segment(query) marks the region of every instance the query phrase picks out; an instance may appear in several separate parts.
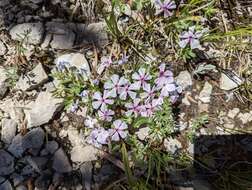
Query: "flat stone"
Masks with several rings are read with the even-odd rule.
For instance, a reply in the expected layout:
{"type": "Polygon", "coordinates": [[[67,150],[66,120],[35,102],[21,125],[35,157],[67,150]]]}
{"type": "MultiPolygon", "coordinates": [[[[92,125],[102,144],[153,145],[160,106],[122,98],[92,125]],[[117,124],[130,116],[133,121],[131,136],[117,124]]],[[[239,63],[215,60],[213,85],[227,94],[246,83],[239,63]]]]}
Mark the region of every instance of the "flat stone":
{"type": "Polygon", "coordinates": [[[25,110],[27,122],[27,127],[29,128],[39,126],[48,123],[53,117],[62,107],[63,100],[58,98],[53,97],[53,95],[49,92],[40,92],[37,98],[33,104],[31,105],[31,109],[29,110],[25,110]]]}
{"type": "Polygon", "coordinates": [[[57,150],[54,155],[53,160],[53,168],[56,172],[63,173],[67,173],[72,171],[72,167],[66,154],[63,150],[62,148],[61,148],[57,150]]]}
{"type": "Polygon", "coordinates": [[[50,46],[55,49],[69,49],[73,48],[75,39],[75,34],[69,26],[63,23],[53,22],[47,22],[46,24],[46,28],[47,32],[53,34],[51,40],[47,39],[50,41],[50,46]]]}
{"type": "Polygon", "coordinates": [[[145,140],[146,138],[147,136],[148,138],[149,133],[149,129],[150,131],[149,127],[142,127],[144,128],[140,128],[136,133],[137,137],[141,140],[145,140]]]}
{"type": "Polygon", "coordinates": [[[23,142],[23,136],[20,134],[17,135],[13,138],[12,142],[8,148],[8,151],[12,153],[15,157],[21,157],[25,150],[22,144],[23,142]]]}
{"type": "Polygon", "coordinates": [[[6,118],[2,119],[2,125],[1,136],[1,140],[5,143],[9,144],[11,143],[13,138],[15,137],[17,129],[17,124],[14,120],[10,119],[4,119],[6,118]]]}
{"type": "Polygon", "coordinates": [[[42,146],[44,142],[45,134],[45,132],[40,128],[37,128],[33,129],[26,134],[23,138],[23,140],[22,145],[25,150],[30,149],[40,149],[42,146]]]}
{"type": "Polygon", "coordinates": [[[228,90],[226,91],[231,90],[232,90],[238,87],[238,84],[228,77],[226,74],[222,73],[221,75],[220,82],[220,88],[223,90],[228,90]]]}
{"type": "Polygon", "coordinates": [[[80,170],[82,177],[82,181],[83,189],[90,190],[91,190],[92,176],[92,171],[93,167],[92,162],[86,162],[81,165],[80,170]]]}
{"type": "Polygon", "coordinates": [[[30,166],[32,166],[32,167],[36,172],[41,173],[43,169],[44,169],[48,161],[49,160],[45,157],[35,157],[27,156],[26,159],[30,166]]]}
{"type": "Polygon", "coordinates": [[[4,43],[0,40],[0,56],[2,56],[6,54],[7,50],[7,49],[4,43]]]}
{"type": "Polygon", "coordinates": [[[181,86],[183,90],[187,89],[188,87],[192,86],[193,83],[192,80],[191,74],[187,71],[181,71],[177,77],[175,79],[176,83],[180,86],[181,86]]]}
{"type": "Polygon", "coordinates": [[[85,145],[87,146],[79,145],[73,147],[70,153],[72,162],[77,162],[81,163],[89,161],[93,161],[98,159],[97,154],[99,153],[98,149],[97,149],[91,145],[85,145]]]}
{"type": "Polygon", "coordinates": [[[7,179],[4,183],[0,184],[0,189],[3,190],[13,190],[11,183],[10,183],[7,179]]]}
{"type": "Polygon", "coordinates": [[[180,142],[176,139],[170,138],[166,139],[164,141],[164,146],[166,149],[166,151],[171,153],[174,154],[180,149],[182,148],[182,146],[180,142]]]}
{"type": "Polygon", "coordinates": [[[234,119],[236,115],[240,112],[240,109],[238,108],[233,108],[233,109],[228,111],[228,115],[227,115],[229,118],[234,119]]]}
{"type": "Polygon", "coordinates": [[[14,173],[14,159],[9,153],[4,150],[0,150],[0,175],[8,175],[12,173],[13,171],[14,173]]]}
{"type": "Polygon", "coordinates": [[[26,186],[22,185],[20,185],[16,187],[16,190],[28,190],[26,186]]]}
{"type": "Polygon", "coordinates": [[[42,40],[44,33],[44,28],[42,23],[22,23],[24,24],[19,24],[11,28],[10,33],[12,39],[17,40],[23,40],[24,37],[25,39],[25,34],[28,34],[26,38],[27,42],[30,44],[40,44],[42,40]]]}
{"type": "Polygon", "coordinates": [[[15,89],[19,89],[23,91],[30,90],[32,90],[40,85],[44,83],[48,80],[48,77],[41,63],[39,63],[33,70],[29,72],[25,75],[20,77],[17,83],[16,84],[15,89]]]}
{"type": "Polygon", "coordinates": [[[204,103],[210,103],[211,96],[213,87],[212,86],[209,82],[205,82],[204,86],[202,90],[199,95],[199,100],[200,100],[204,103]]]}
{"type": "Polygon", "coordinates": [[[0,109],[4,111],[9,117],[10,115],[10,118],[14,120],[18,123],[24,118],[23,108],[27,107],[26,106],[25,104],[20,102],[21,101],[14,100],[10,98],[8,99],[3,100],[5,101],[0,102],[0,109]]]}
{"type": "Polygon", "coordinates": [[[46,143],[46,147],[45,147],[47,151],[51,154],[55,153],[55,152],[59,147],[58,143],[55,141],[49,141],[46,143]]]}
{"type": "Polygon", "coordinates": [[[95,23],[92,23],[87,26],[84,24],[78,24],[77,27],[77,34],[78,42],[81,44],[94,44],[99,47],[101,47],[107,44],[108,42],[108,37],[106,27],[107,27],[105,22],[99,22],[95,23]]]}
{"type": "Polygon", "coordinates": [[[56,65],[57,64],[62,61],[67,62],[70,64],[70,67],[74,67],[78,69],[79,71],[80,72],[85,71],[86,76],[89,77],[91,74],[90,67],[88,62],[86,58],[83,54],[79,53],[71,53],[69,54],[65,54],[58,57],[55,61],[56,65]]]}

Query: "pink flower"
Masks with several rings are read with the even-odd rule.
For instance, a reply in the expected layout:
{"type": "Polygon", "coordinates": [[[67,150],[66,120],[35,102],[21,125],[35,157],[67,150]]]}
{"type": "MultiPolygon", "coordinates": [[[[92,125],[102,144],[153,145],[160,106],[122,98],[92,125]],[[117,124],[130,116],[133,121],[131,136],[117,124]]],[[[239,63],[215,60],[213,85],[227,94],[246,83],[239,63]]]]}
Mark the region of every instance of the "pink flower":
{"type": "Polygon", "coordinates": [[[98,111],[99,118],[102,120],[110,122],[112,119],[113,114],[114,116],[114,111],[111,110],[106,108],[107,107],[102,107],[101,110],[98,111]]]}
{"type": "Polygon", "coordinates": [[[101,147],[102,144],[107,144],[108,142],[109,132],[107,131],[103,128],[96,128],[92,130],[88,138],[87,137],[87,141],[88,143],[93,145],[97,147],[101,147]]]}
{"type": "Polygon", "coordinates": [[[121,100],[126,100],[126,99],[128,95],[131,99],[135,99],[135,98],[137,94],[137,93],[134,91],[138,89],[133,85],[129,83],[128,83],[123,86],[124,87],[119,88],[119,92],[120,96],[119,96],[121,100]]]}
{"type": "Polygon", "coordinates": [[[155,80],[155,84],[159,87],[161,87],[168,83],[170,83],[174,82],[173,73],[171,71],[167,70],[165,70],[165,65],[164,63],[160,65],[159,68],[159,75],[157,79],[155,80]]]}
{"type": "Polygon", "coordinates": [[[109,90],[109,93],[111,97],[116,97],[120,88],[124,85],[127,84],[127,80],[123,77],[119,78],[119,76],[114,74],[114,75],[111,76],[110,80],[105,83],[104,85],[104,89],[109,90]]]}
{"type": "Polygon", "coordinates": [[[105,56],[101,57],[101,63],[98,68],[97,71],[98,74],[100,74],[107,68],[112,65],[112,61],[110,57],[106,57],[105,56]]]}
{"type": "Polygon", "coordinates": [[[95,92],[93,96],[94,102],[93,100],[92,105],[94,109],[98,109],[100,107],[104,108],[105,107],[106,107],[108,103],[110,105],[114,103],[115,102],[111,99],[109,99],[110,94],[106,91],[104,91],[103,95],[99,92],[95,92]]]}
{"type": "Polygon", "coordinates": [[[163,103],[159,100],[161,99],[153,99],[151,102],[143,106],[144,108],[142,112],[141,113],[142,116],[145,117],[151,117],[154,113],[156,111],[161,108],[160,107],[160,105],[163,103]]]}
{"type": "Polygon", "coordinates": [[[125,106],[128,110],[126,113],[127,116],[129,116],[133,114],[134,114],[135,117],[137,117],[137,116],[140,112],[142,108],[140,104],[140,100],[141,101],[139,98],[135,98],[133,101],[133,103],[126,103],[125,106]]]}
{"type": "Polygon", "coordinates": [[[128,127],[126,123],[121,120],[117,120],[113,122],[114,128],[109,130],[109,133],[111,137],[112,142],[113,141],[118,141],[121,139],[119,138],[124,139],[127,137],[128,133],[127,128],[128,130],[128,127]]]}
{"type": "Polygon", "coordinates": [[[195,27],[193,26],[192,28],[191,26],[187,32],[183,32],[179,37],[180,38],[179,45],[181,48],[185,48],[187,45],[188,44],[190,45],[191,49],[201,48],[200,42],[199,40],[201,36],[202,38],[203,32],[201,31],[195,31],[195,27]]]}
{"type": "Polygon", "coordinates": [[[141,96],[144,100],[145,98],[147,102],[148,101],[153,98],[154,98],[154,97],[156,94],[157,89],[156,86],[153,86],[152,89],[150,84],[148,84],[142,89],[146,92],[141,93],[141,96]]]}
{"type": "Polygon", "coordinates": [[[163,2],[160,0],[156,0],[155,3],[156,11],[156,15],[158,15],[162,13],[162,12],[164,13],[164,17],[166,18],[172,15],[171,10],[175,9],[176,7],[176,5],[174,1],[168,0],[164,0],[163,2]]]}
{"type": "Polygon", "coordinates": [[[132,78],[133,79],[137,82],[133,83],[133,86],[137,89],[141,89],[139,88],[143,87],[148,84],[147,81],[148,81],[152,78],[150,74],[149,76],[149,73],[146,72],[145,68],[140,68],[138,71],[138,72],[133,73],[132,78]]]}
{"type": "Polygon", "coordinates": [[[161,96],[164,97],[170,96],[171,93],[175,91],[176,91],[177,88],[175,84],[173,83],[169,83],[164,86],[163,87],[161,90],[161,96]]]}

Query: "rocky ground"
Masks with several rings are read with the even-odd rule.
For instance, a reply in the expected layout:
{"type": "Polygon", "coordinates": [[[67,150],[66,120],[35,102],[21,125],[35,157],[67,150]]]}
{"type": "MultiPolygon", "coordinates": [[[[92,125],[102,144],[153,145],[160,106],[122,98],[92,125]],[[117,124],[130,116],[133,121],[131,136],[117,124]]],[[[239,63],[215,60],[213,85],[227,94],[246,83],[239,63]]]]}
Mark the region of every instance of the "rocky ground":
{"type": "MultiPolygon", "coordinates": [[[[0,0],[0,117],[1,123],[0,131],[1,135],[0,146],[0,190],[45,190],[49,189],[78,190],[105,189],[104,185],[118,180],[124,180],[124,168],[120,159],[104,151],[86,143],[82,129],[84,122],[85,109],[72,113],[70,109],[64,109],[64,99],[56,98],[53,93],[59,81],[53,79],[52,74],[55,69],[55,64],[60,60],[67,60],[77,68],[89,67],[92,58],[96,56],[97,51],[106,53],[107,49],[103,47],[111,43],[104,20],[94,14],[98,7],[94,7],[92,0],[89,4],[73,0],[54,0],[50,1],[38,0],[0,0]],[[24,38],[26,43],[21,43],[24,38]]],[[[220,69],[214,64],[208,64],[215,67],[206,75],[200,77],[189,68],[179,66],[174,70],[176,83],[183,88],[183,94],[175,112],[179,134],[174,138],[169,136],[164,142],[165,150],[173,154],[177,151],[182,149],[193,157],[194,151],[193,144],[188,141],[187,132],[192,129],[195,119],[205,114],[209,117],[207,122],[195,132],[196,136],[203,135],[221,135],[249,133],[251,129],[252,113],[250,105],[241,101],[245,99],[239,95],[238,89],[245,79],[240,76],[238,72],[230,72],[238,68],[232,65],[230,70],[220,69]]],[[[136,133],[139,139],[144,139],[148,134],[148,129],[143,128],[136,133]]],[[[180,187],[186,180],[175,174],[174,181],[180,181],[176,185],[181,189],[193,189],[180,187]]],[[[208,189],[208,185],[198,181],[200,187],[208,189]]],[[[221,53],[208,51],[208,55],[221,53]]],[[[246,62],[250,61],[249,57],[246,62]]]]}

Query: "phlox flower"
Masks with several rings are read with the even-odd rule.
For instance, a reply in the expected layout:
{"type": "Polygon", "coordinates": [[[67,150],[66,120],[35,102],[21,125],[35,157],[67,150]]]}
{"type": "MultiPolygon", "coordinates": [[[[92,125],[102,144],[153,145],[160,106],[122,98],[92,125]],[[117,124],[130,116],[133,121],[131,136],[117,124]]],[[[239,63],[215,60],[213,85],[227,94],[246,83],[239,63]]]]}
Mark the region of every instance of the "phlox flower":
{"type": "Polygon", "coordinates": [[[124,86],[119,88],[119,96],[121,100],[126,100],[126,99],[128,95],[131,99],[135,99],[135,98],[137,94],[137,93],[134,91],[138,89],[133,85],[128,82],[128,84],[127,82],[124,86]]]}
{"type": "Polygon", "coordinates": [[[203,35],[203,31],[195,31],[195,27],[193,26],[194,27],[190,27],[188,31],[182,33],[179,37],[180,38],[179,45],[181,48],[185,48],[188,44],[191,48],[192,49],[201,48],[200,42],[199,40],[202,36],[203,35]]]}
{"type": "Polygon", "coordinates": [[[135,98],[133,101],[133,103],[126,103],[125,106],[128,110],[127,109],[126,115],[129,116],[133,114],[134,114],[135,117],[137,117],[137,115],[141,112],[142,106],[141,108],[140,101],[142,101],[138,98],[135,98]]]}
{"type": "Polygon", "coordinates": [[[98,68],[97,71],[98,74],[101,74],[104,70],[112,65],[112,61],[110,57],[103,56],[102,58],[101,56],[101,63],[98,68]]]}
{"type": "Polygon", "coordinates": [[[116,97],[119,91],[120,87],[121,87],[126,84],[127,84],[128,81],[123,77],[119,78],[119,76],[115,74],[111,76],[109,81],[105,82],[104,87],[104,89],[108,90],[111,97],[116,97]]]}
{"type": "Polygon", "coordinates": [[[118,60],[118,64],[121,65],[122,65],[128,62],[128,58],[130,57],[125,54],[123,54],[122,58],[118,60]]]}
{"type": "Polygon", "coordinates": [[[155,86],[152,87],[152,89],[150,84],[146,84],[148,85],[145,85],[143,89],[144,91],[145,92],[141,93],[141,98],[146,99],[146,101],[148,101],[153,98],[154,98],[155,94],[156,96],[157,87],[155,86]]]}
{"type": "Polygon", "coordinates": [[[107,107],[102,107],[101,110],[98,111],[98,115],[101,120],[108,121],[110,122],[112,119],[113,114],[114,116],[114,111],[106,108],[107,107]]]}
{"type": "Polygon", "coordinates": [[[126,123],[124,121],[120,120],[115,120],[113,123],[114,128],[113,129],[109,129],[109,133],[111,137],[111,140],[114,141],[118,141],[121,139],[119,138],[124,139],[127,137],[128,133],[127,128],[128,130],[128,127],[126,123]]]}
{"type": "Polygon", "coordinates": [[[159,68],[159,75],[157,79],[155,81],[155,85],[156,83],[157,87],[162,87],[168,83],[170,83],[174,82],[173,73],[169,70],[165,70],[165,65],[164,63],[160,65],[159,68]]]}
{"type": "Polygon", "coordinates": [[[145,105],[143,105],[143,111],[141,113],[142,116],[145,117],[151,117],[155,111],[156,111],[161,107],[159,106],[163,103],[159,100],[161,99],[153,99],[152,101],[145,105]]]}
{"type": "Polygon", "coordinates": [[[91,132],[88,138],[87,137],[87,141],[88,143],[93,145],[99,148],[100,147],[102,146],[100,145],[107,144],[108,142],[109,132],[103,128],[94,128],[91,132]]]}
{"type": "Polygon", "coordinates": [[[161,96],[164,97],[170,96],[171,93],[177,90],[175,89],[177,88],[175,84],[173,83],[167,83],[166,86],[165,84],[161,90],[161,96]]]}
{"type": "Polygon", "coordinates": [[[160,0],[155,0],[156,14],[157,15],[162,14],[160,13],[164,13],[164,17],[166,18],[172,15],[172,12],[171,11],[175,9],[176,9],[176,5],[174,1],[170,0],[164,0],[163,2],[160,0]]]}
{"type": "Polygon", "coordinates": [[[145,68],[140,68],[138,71],[138,72],[133,73],[132,78],[133,79],[136,81],[132,84],[134,85],[136,89],[141,89],[139,88],[143,87],[148,84],[147,81],[148,81],[153,78],[152,77],[149,73],[146,72],[145,68]]]}
{"type": "Polygon", "coordinates": [[[70,67],[70,63],[67,61],[58,61],[56,64],[57,69],[60,71],[62,71],[70,67]]]}
{"type": "Polygon", "coordinates": [[[94,109],[97,109],[101,107],[103,108],[114,103],[114,100],[110,99],[109,100],[110,94],[109,95],[108,91],[104,91],[103,95],[99,92],[95,92],[93,96],[93,100],[92,105],[94,109]]]}
{"type": "Polygon", "coordinates": [[[79,101],[77,100],[76,102],[72,103],[70,110],[70,112],[76,112],[79,107],[79,101]]]}
{"type": "Polygon", "coordinates": [[[87,90],[83,90],[80,94],[81,97],[83,102],[88,102],[88,97],[89,91],[87,90]]]}

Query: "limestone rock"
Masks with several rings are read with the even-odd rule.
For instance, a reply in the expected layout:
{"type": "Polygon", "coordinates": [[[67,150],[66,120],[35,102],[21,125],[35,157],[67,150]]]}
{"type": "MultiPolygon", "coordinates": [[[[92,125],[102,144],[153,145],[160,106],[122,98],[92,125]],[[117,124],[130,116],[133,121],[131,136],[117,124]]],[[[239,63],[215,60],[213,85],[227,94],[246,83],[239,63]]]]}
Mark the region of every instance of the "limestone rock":
{"type": "Polygon", "coordinates": [[[2,141],[8,144],[10,144],[16,133],[17,129],[17,124],[14,120],[10,119],[2,119],[2,123],[1,138],[2,141]]]}
{"type": "Polygon", "coordinates": [[[47,81],[48,77],[46,73],[43,68],[42,64],[40,62],[32,71],[28,72],[25,76],[21,76],[18,81],[15,88],[18,89],[25,91],[28,90],[33,90],[33,89],[47,81]]]}
{"type": "Polygon", "coordinates": [[[46,29],[49,34],[53,34],[52,36],[47,36],[46,37],[49,42],[50,41],[51,48],[58,49],[69,49],[73,48],[75,39],[75,34],[69,26],[63,23],[53,22],[49,22],[47,23],[46,24],[46,29]],[[50,37],[52,38],[49,40],[50,37]]]}
{"type": "Polygon", "coordinates": [[[205,82],[204,86],[202,90],[199,95],[199,100],[200,100],[204,103],[210,103],[211,96],[213,87],[212,86],[209,82],[205,82]]]}
{"type": "Polygon", "coordinates": [[[28,121],[27,127],[29,128],[39,126],[45,124],[50,121],[57,112],[61,109],[63,100],[58,98],[54,98],[52,94],[49,92],[40,92],[37,98],[33,104],[31,105],[31,109],[25,111],[26,115],[27,123],[28,121]]]}
{"type": "Polygon", "coordinates": [[[25,34],[27,34],[27,38],[26,39],[29,44],[40,44],[42,40],[44,33],[44,28],[42,23],[22,23],[24,24],[19,24],[11,28],[10,33],[12,39],[17,40],[23,40],[21,39],[25,38],[25,34]]]}
{"type": "Polygon", "coordinates": [[[67,173],[72,171],[72,166],[71,166],[67,156],[65,152],[64,152],[62,148],[61,148],[57,150],[54,155],[53,160],[53,170],[54,168],[56,172],[63,173],[67,173]]]}
{"type": "Polygon", "coordinates": [[[231,90],[232,90],[238,87],[238,84],[228,77],[226,74],[222,73],[221,75],[220,82],[220,88],[223,90],[228,90],[226,91],[231,90]]]}
{"type": "Polygon", "coordinates": [[[182,146],[180,142],[176,139],[170,138],[166,139],[164,141],[164,146],[166,149],[166,151],[171,153],[174,154],[180,149],[182,148],[182,146]]]}
{"type": "Polygon", "coordinates": [[[7,51],[7,49],[4,43],[0,40],[0,56],[5,55],[5,54],[7,51]]]}
{"type": "Polygon", "coordinates": [[[0,99],[3,98],[8,88],[7,81],[8,78],[6,74],[6,70],[4,68],[0,66],[0,99]]]}
{"type": "Polygon", "coordinates": [[[191,74],[187,71],[181,71],[177,77],[175,79],[176,83],[180,86],[181,86],[183,90],[187,89],[188,87],[192,86],[193,82],[192,81],[191,74]]]}
{"type": "Polygon", "coordinates": [[[77,146],[73,147],[73,148],[70,153],[71,154],[71,158],[72,162],[77,162],[82,163],[84,162],[97,160],[97,158],[98,150],[94,147],[92,145],[88,145],[84,146],[82,145],[77,146]]]}

